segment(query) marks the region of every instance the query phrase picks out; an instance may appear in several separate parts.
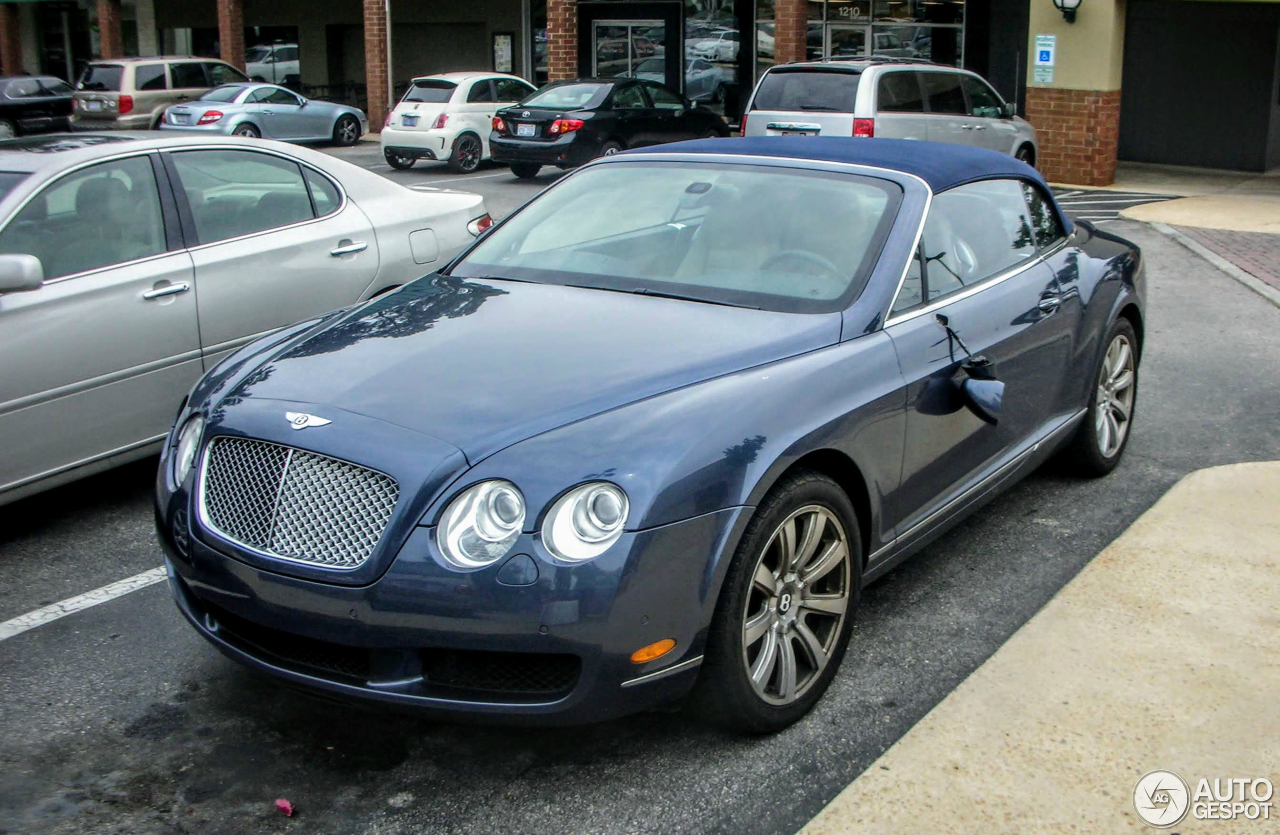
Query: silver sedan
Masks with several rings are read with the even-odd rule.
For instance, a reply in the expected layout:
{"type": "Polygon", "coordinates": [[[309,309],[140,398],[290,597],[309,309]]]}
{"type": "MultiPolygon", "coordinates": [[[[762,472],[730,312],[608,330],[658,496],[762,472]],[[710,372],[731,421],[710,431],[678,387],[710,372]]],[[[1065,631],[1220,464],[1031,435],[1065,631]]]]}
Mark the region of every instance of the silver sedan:
{"type": "MultiPolygon", "coordinates": [[[[413,190],[315,150],[263,140],[116,132],[33,137],[0,142],[0,369],[0,503],[157,451],[184,396],[198,378],[250,342],[271,336],[279,328],[378,296],[442,266],[490,223],[482,197],[464,192],[413,190]]],[[[384,321],[389,338],[399,328],[393,317],[384,321]]],[[[441,307],[439,315],[462,315],[441,307]]]]}
{"type": "Polygon", "coordinates": [[[353,145],[368,129],[367,119],[362,110],[342,104],[309,99],[277,85],[258,83],[234,83],[213,88],[196,101],[170,106],[165,112],[159,126],[161,130],[177,130],[212,134],[260,137],[292,142],[329,142],[341,146],[353,145]]]}

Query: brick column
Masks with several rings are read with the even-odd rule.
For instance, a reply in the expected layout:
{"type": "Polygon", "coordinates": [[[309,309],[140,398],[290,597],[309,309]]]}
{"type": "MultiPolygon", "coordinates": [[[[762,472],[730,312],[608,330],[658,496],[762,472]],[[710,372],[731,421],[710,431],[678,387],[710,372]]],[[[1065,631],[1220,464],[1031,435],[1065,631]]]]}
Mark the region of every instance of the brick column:
{"type": "Polygon", "coordinates": [[[0,3],[0,71],[5,75],[18,75],[23,71],[23,67],[18,8],[15,3],[0,3]]]}
{"type": "Polygon", "coordinates": [[[1037,166],[1047,179],[1054,182],[1094,186],[1108,185],[1114,181],[1117,161],[1121,90],[1104,91],[1029,87],[1026,92],[1026,117],[1036,127],[1040,154],[1037,166]]]}
{"type": "Polygon", "coordinates": [[[100,58],[118,58],[123,57],[123,52],[121,28],[121,5],[120,0],[97,0],[97,19],[99,31],[99,38],[100,58]]]}
{"type": "Polygon", "coordinates": [[[808,0],[775,0],[774,8],[775,24],[775,60],[779,63],[805,60],[806,56],[808,18],[808,0]]]}
{"type": "Polygon", "coordinates": [[[547,0],[548,76],[549,82],[570,79],[590,73],[589,68],[578,69],[578,15],[577,0],[547,0]]]}
{"type": "Polygon", "coordinates": [[[246,65],[245,58],[243,0],[217,0],[217,13],[221,59],[243,71],[246,65]]]}
{"type": "Polygon", "coordinates": [[[388,57],[389,35],[387,28],[387,0],[363,0],[363,17],[366,66],[367,114],[370,132],[381,132],[387,114],[391,83],[388,73],[388,57]]]}

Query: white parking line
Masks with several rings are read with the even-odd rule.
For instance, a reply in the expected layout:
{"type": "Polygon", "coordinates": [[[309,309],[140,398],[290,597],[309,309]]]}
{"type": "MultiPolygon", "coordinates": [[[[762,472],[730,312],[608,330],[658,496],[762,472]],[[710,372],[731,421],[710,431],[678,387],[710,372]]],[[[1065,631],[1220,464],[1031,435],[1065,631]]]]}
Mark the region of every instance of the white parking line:
{"type": "Polygon", "coordinates": [[[441,183],[452,183],[462,186],[467,182],[472,180],[485,179],[502,176],[515,177],[510,171],[501,171],[495,173],[484,175],[472,175],[434,178],[436,179],[417,181],[406,185],[410,188],[422,185],[431,185],[441,183]]]}
{"type": "Polygon", "coordinates": [[[0,642],[4,640],[69,615],[109,601],[129,593],[166,580],[166,570],[162,566],[61,601],[6,621],[0,624],[0,642]]]}

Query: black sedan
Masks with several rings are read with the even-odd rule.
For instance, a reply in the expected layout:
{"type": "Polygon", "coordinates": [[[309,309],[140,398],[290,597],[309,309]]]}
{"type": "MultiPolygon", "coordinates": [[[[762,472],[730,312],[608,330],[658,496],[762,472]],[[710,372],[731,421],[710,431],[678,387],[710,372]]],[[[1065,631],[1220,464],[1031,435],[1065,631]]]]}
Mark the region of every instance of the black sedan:
{"type": "Polygon", "coordinates": [[[8,139],[16,136],[37,133],[68,130],[72,107],[73,88],[66,82],[52,76],[17,76],[0,78],[0,139],[8,139]]]}
{"type": "Polygon", "coordinates": [[[493,119],[490,143],[493,160],[509,164],[516,177],[533,178],[545,164],[567,169],[626,149],[690,139],[728,136],[729,131],[721,117],[660,84],[645,80],[576,79],[548,85],[518,105],[499,111],[493,119]]]}

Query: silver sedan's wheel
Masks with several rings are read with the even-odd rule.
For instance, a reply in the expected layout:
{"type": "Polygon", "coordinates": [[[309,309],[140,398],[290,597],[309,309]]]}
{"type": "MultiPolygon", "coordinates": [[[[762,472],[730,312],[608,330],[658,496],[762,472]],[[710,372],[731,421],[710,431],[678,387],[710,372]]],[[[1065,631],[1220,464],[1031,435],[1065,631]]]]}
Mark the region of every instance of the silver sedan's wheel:
{"type": "Polygon", "coordinates": [[[850,553],[847,533],[836,515],[820,505],[807,505],[791,513],[774,531],[757,559],[742,616],[743,661],[756,694],[771,705],[788,705],[801,698],[820,677],[838,643],[850,601],[851,580],[850,553]]]}
{"type": "Polygon", "coordinates": [[[1101,366],[1097,383],[1095,422],[1095,433],[1099,451],[1104,458],[1112,458],[1120,451],[1128,434],[1133,407],[1135,390],[1135,359],[1133,347],[1127,335],[1122,333],[1116,335],[1108,347],[1101,366]]]}
{"type": "Polygon", "coordinates": [[[0,140],[11,139],[17,136],[16,129],[13,123],[6,119],[0,119],[0,140]]]}
{"type": "Polygon", "coordinates": [[[239,126],[233,131],[234,135],[242,137],[255,138],[259,137],[260,135],[256,128],[252,125],[247,123],[239,126]]]}

